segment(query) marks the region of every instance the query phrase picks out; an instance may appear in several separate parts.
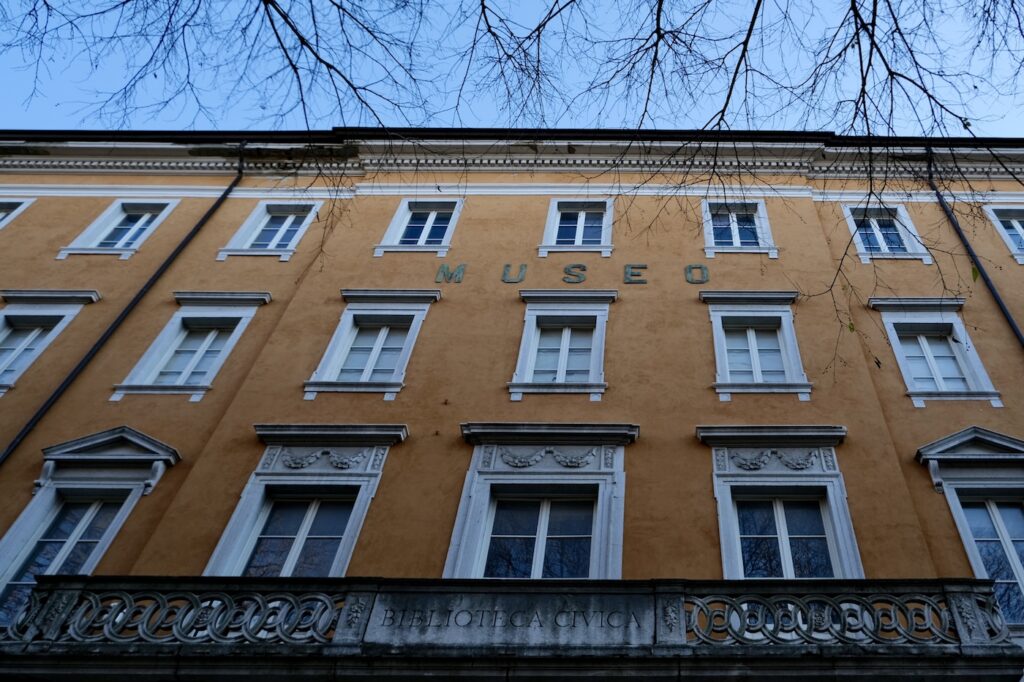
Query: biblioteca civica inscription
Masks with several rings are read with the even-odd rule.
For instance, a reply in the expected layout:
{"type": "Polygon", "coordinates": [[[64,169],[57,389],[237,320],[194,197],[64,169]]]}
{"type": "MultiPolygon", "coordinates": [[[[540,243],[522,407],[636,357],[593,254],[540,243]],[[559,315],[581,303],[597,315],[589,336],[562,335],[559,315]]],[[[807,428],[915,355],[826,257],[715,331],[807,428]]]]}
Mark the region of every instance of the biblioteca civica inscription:
{"type": "Polygon", "coordinates": [[[508,610],[497,608],[435,609],[401,609],[385,608],[379,614],[379,627],[394,628],[547,628],[641,628],[641,623],[636,613],[632,611],[577,610],[567,609],[544,613],[539,610],[508,610]]]}
{"type": "MultiPolygon", "coordinates": [[[[467,274],[467,264],[461,263],[454,266],[447,264],[440,264],[435,277],[435,283],[461,283],[467,274]]],[[[640,263],[624,264],[622,280],[624,284],[647,284],[648,265],[640,263]]],[[[501,281],[508,284],[520,284],[528,278],[528,264],[504,264],[501,274],[501,281]]],[[[585,263],[573,263],[564,266],[561,281],[567,284],[580,284],[586,281],[588,269],[585,263]]],[[[706,284],[710,279],[710,273],[706,265],[700,264],[689,264],[684,266],[683,273],[685,281],[691,284],[706,284]]]]}

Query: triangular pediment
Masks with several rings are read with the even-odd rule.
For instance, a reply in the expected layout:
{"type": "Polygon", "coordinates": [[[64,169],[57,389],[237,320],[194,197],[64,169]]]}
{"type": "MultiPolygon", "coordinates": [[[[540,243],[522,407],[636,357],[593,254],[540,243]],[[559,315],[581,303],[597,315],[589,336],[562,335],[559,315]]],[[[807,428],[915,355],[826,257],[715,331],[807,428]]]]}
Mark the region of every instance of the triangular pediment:
{"type": "Polygon", "coordinates": [[[172,447],[128,426],[120,426],[45,448],[43,452],[45,460],[68,462],[100,462],[112,464],[123,463],[151,463],[159,461],[171,466],[180,460],[178,452],[172,447]]]}
{"type": "Polygon", "coordinates": [[[917,453],[917,459],[922,462],[927,461],[1017,461],[1024,462],[1024,440],[975,426],[967,428],[921,447],[917,453]]]}

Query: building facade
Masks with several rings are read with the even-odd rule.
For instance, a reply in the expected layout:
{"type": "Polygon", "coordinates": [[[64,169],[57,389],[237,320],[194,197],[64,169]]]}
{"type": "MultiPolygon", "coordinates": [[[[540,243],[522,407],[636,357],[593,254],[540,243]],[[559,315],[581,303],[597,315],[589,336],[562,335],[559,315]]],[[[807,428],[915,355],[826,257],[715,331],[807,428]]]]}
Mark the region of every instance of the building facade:
{"type": "Polygon", "coordinates": [[[1024,668],[1024,399],[1024,191],[1024,145],[1015,140],[860,139],[809,133],[724,134],[545,131],[339,129],[305,133],[0,133],[0,672],[47,679],[416,677],[707,676],[1019,679],[1024,668]]]}

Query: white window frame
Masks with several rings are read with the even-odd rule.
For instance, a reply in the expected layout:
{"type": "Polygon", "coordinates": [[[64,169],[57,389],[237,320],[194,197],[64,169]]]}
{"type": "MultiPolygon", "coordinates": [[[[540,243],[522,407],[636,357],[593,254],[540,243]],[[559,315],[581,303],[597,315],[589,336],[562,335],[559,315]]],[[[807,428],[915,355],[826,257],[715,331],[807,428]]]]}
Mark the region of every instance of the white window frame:
{"type": "Polygon", "coordinates": [[[353,506],[334,563],[328,577],[344,576],[371,503],[390,447],[403,441],[409,435],[405,425],[365,425],[343,424],[321,425],[273,425],[255,425],[256,433],[267,446],[259,464],[253,472],[226,527],[203,573],[208,576],[242,576],[274,501],[282,496],[300,498],[351,497],[353,506]],[[338,463],[332,465],[332,456],[338,463]]]}
{"type": "Polygon", "coordinates": [[[34,202],[35,198],[0,197],[0,204],[8,204],[15,203],[19,204],[12,212],[0,219],[0,231],[12,222],[34,202]]]}
{"type": "Polygon", "coordinates": [[[638,434],[638,426],[623,424],[470,424],[462,424],[463,438],[475,446],[464,485],[443,574],[443,578],[478,578],[482,576],[490,543],[496,499],[511,497],[548,498],[593,498],[595,502],[589,579],[621,579],[625,484],[624,463],[624,446],[634,441],[638,434]]]}
{"type": "MultiPolygon", "coordinates": [[[[450,242],[452,238],[465,201],[464,198],[445,196],[432,196],[428,198],[408,198],[402,199],[396,212],[382,238],[380,243],[374,246],[374,257],[381,257],[387,252],[417,252],[434,253],[439,257],[446,257],[450,248],[450,242]],[[453,203],[452,215],[445,234],[440,244],[434,245],[423,244],[405,245],[399,243],[413,213],[409,206],[414,203],[453,203]]],[[[425,239],[432,225],[432,221],[425,226],[421,239],[425,239]]]]}
{"type": "Polygon", "coordinates": [[[0,311],[0,338],[4,336],[8,327],[7,317],[62,317],[39,343],[35,351],[23,369],[15,375],[13,381],[0,383],[0,397],[15,386],[20,378],[45,351],[48,346],[61,334],[85,305],[100,300],[99,294],[93,290],[1,290],[0,296],[7,304],[0,311]]]}
{"type": "Polygon", "coordinates": [[[179,203],[179,199],[153,198],[140,197],[131,199],[117,199],[66,247],[59,249],[57,260],[62,260],[73,254],[111,254],[118,255],[120,260],[128,259],[140,249],[145,240],[149,238],[179,203]],[[161,204],[165,207],[160,211],[132,247],[126,248],[104,247],[96,246],[99,242],[125,214],[123,207],[126,204],[161,204]]]}
{"type": "Polygon", "coordinates": [[[551,199],[543,236],[543,241],[538,247],[538,255],[545,258],[549,253],[560,252],[599,252],[602,257],[610,257],[613,250],[612,235],[614,199],[602,197],[594,198],[589,197],[577,198],[569,198],[564,197],[551,199]],[[570,245],[556,243],[559,220],[561,211],[559,205],[575,203],[604,203],[604,211],[601,243],[593,245],[574,244],[570,245]]]}
{"type": "Polygon", "coordinates": [[[230,256],[276,256],[281,261],[289,261],[309,227],[318,218],[318,213],[323,203],[322,201],[275,201],[267,200],[260,202],[231,238],[226,246],[218,250],[217,261],[224,261],[230,256]],[[294,237],[288,247],[275,249],[252,249],[251,245],[265,224],[272,216],[271,209],[280,206],[307,206],[311,208],[302,220],[294,237]]]}
{"type": "Polygon", "coordinates": [[[992,222],[995,227],[997,232],[1006,245],[1008,250],[1018,264],[1024,265],[1024,251],[1016,246],[1004,227],[1001,222],[1001,218],[998,215],[997,211],[1012,211],[1021,215],[1021,218],[1009,218],[1020,221],[1024,226],[1024,205],[985,205],[984,208],[986,214],[992,222]]]}
{"type": "Polygon", "coordinates": [[[881,312],[883,326],[906,387],[915,407],[924,408],[927,400],[988,400],[993,407],[1002,407],[1001,395],[993,385],[958,313],[965,300],[957,298],[869,298],[868,306],[881,312]],[[929,391],[912,389],[913,376],[899,338],[901,325],[912,325],[918,328],[919,333],[927,333],[927,327],[932,326],[936,331],[946,327],[951,329],[952,347],[970,387],[968,391],[929,391]]]}
{"type": "MultiPolygon", "coordinates": [[[[767,214],[765,202],[761,199],[756,199],[734,197],[728,198],[703,199],[702,204],[703,227],[705,246],[705,254],[707,258],[714,258],[717,253],[766,253],[770,259],[778,259],[778,249],[774,242],[767,214]],[[724,205],[731,206],[753,206],[759,243],[756,247],[735,245],[729,246],[715,245],[712,217],[712,206],[724,205]]],[[[730,219],[734,232],[738,235],[737,227],[735,221],[730,219]]]]}
{"type": "Polygon", "coordinates": [[[383,290],[343,289],[340,294],[347,303],[329,343],[316,369],[304,385],[304,400],[313,400],[321,392],[350,392],[383,393],[386,401],[394,400],[404,386],[404,376],[419,333],[431,304],[441,299],[440,290],[383,290]],[[358,332],[357,318],[379,317],[384,320],[400,317],[409,319],[409,330],[392,378],[387,381],[338,381],[337,377],[358,332]]]}
{"type": "Polygon", "coordinates": [[[618,294],[617,290],[520,290],[520,298],[527,303],[517,365],[512,379],[508,384],[511,400],[520,401],[525,393],[588,393],[591,401],[599,401],[607,388],[604,378],[604,362],[606,331],[610,304],[616,300],[618,294]],[[542,325],[539,318],[588,318],[593,320],[593,334],[589,380],[585,382],[564,382],[536,383],[532,379],[542,325]]]}
{"type": "MultiPolygon", "coordinates": [[[[812,387],[803,368],[791,306],[798,296],[796,291],[700,291],[699,296],[701,301],[707,303],[712,329],[716,363],[716,378],[713,387],[721,401],[731,401],[733,393],[796,393],[800,401],[809,401],[812,387]],[[726,321],[730,318],[739,318],[752,321],[760,319],[776,321],[786,378],[785,382],[735,382],[730,380],[726,339],[726,321]]],[[[751,356],[756,370],[756,348],[751,348],[751,356]]]]}
{"type": "Polygon", "coordinates": [[[150,493],[168,467],[181,460],[176,450],[131,428],[123,426],[43,449],[43,472],[36,482],[33,497],[0,541],[0,592],[5,588],[57,514],[65,500],[82,501],[123,500],[121,507],[81,570],[81,574],[90,574],[102,558],[140,498],[150,493]]]}
{"type": "Polygon", "coordinates": [[[127,394],[182,394],[190,396],[190,402],[199,402],[211,388],[213,381],[257,311],[258,306],[269,303],[271,294],[264,292],[174,292],[181,307],[171,318],[147,349],[122,383],[115,385],[110,401],[119,401],[127,394]],[[223,348],[209,370],[207,383],[200,385],[174,385],[153,383],[157,374],[189,332],[185,319],[233,319],[237,321],[223,348]]]}
{"type": "Polygon", "coordinates": [[[744,579],[736,499],[818,499],[822,501],[823,517],[833,565],[834,579],[864,579],[864,573],[848,507],[844,481],[838,466],[835,448],[845,437],[846,428],[838,426],[697,426],[697,437],[712,448],[714,466],[713,485],[717,506],[724,579],[744,579]]]}
{"type": "MultiPolygon", "coordinates": [[[[852,239],[862,263],[868,264],[874,259],[889,259],[920,260],[925,264],[931,264],[933,260],[930,253],[924,244],[903,204],[868,205],[860,204],[844,204],[842,207],[852,239]],[[857,233],[854,212],[881,210],[895,211],[896,215],[895,222],[899,233],[907,249],[905,253],[881,251],[877,252],[868,252],[857,233]]],[[[884,240],[879,239],[879,243],[884,247],[884,240]]]]}

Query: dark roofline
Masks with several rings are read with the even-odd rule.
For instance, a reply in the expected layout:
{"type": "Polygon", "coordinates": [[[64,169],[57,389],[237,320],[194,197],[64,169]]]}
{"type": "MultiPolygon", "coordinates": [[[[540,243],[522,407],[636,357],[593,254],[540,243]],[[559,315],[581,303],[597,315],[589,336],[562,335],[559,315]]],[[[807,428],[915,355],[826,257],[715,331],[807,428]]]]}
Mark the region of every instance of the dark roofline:
{"type": "Polygon", "coordinates": [[[887,148],[913,147],[958,148],[1024,148],[1024,138],[988,137],[953,137],[847,136],[820,131],[725,131],[679,130],[492,128],[419,128],[337,127],[329,130],[295,131],[119,131],[97,130],[0,130],[0,141],[46,143],[77,142],[96,142],[198,144],[237,144],[242,142],[272,144],[335,144],[358,141],[411,140],[538,142],[555,141],[718,143],[749,143],[814,144],[842,147],[860,147],[869,146],[887,148]]]}

